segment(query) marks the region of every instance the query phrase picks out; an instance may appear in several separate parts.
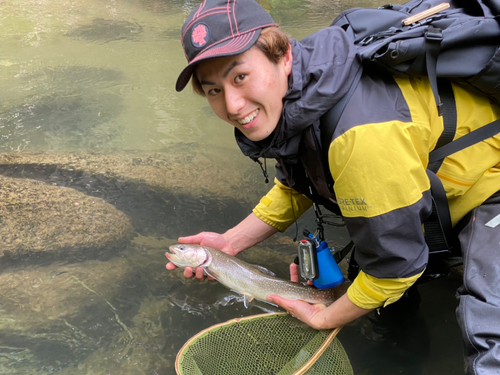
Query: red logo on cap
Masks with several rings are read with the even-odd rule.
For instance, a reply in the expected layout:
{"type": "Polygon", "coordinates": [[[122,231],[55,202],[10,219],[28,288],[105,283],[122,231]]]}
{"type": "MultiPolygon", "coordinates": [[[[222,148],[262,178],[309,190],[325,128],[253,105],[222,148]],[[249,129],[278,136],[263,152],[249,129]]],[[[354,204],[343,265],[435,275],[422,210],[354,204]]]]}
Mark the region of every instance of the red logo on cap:
{"type": "Polygon", "coordinates": [[[199,48],[202,47],[207,44],[209,35],[209,31],[208,27],[204,24],[199,24],[194,27],[191,37],[192,42],[194,46],[199,48]]]}

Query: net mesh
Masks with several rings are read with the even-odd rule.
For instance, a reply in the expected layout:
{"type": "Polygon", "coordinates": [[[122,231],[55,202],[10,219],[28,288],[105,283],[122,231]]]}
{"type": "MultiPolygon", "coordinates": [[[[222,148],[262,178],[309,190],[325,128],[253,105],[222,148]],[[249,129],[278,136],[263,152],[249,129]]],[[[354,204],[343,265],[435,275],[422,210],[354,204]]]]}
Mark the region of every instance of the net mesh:
{"type": "Polygon", "coordinates": [[[329,337],[332,332],[327,330],[323,331],[314,330],[287,313],[267,314],[234,320],[208,328],[189,340],[177,355],[176,370],[178,375],[290,375],[294,374],[323,375],[352,375],[353,371],[347,356],[340,342],[336,338],[328,345],[329,337]],[[311,368],[304,372],[304,367],[312,364],[311,368]]]}

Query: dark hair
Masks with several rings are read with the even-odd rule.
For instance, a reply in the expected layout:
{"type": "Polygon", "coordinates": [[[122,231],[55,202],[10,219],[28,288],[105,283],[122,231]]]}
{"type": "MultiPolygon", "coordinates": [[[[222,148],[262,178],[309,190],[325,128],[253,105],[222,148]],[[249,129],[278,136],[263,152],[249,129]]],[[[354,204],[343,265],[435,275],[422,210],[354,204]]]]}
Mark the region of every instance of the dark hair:
{"type": "MultiPolygon", "coordinates": [[[[260,35],[254,46],[261,50],[272,63],[276,64],[281,60],[288,50],[290,45],[289,36],[277,27],[269,27],[262,30],[260,35]]],[[[194,73],[191,79],[192,87],[194,92],[204,97],[205,97],[205,94],[198,79],[194,73]]]]}

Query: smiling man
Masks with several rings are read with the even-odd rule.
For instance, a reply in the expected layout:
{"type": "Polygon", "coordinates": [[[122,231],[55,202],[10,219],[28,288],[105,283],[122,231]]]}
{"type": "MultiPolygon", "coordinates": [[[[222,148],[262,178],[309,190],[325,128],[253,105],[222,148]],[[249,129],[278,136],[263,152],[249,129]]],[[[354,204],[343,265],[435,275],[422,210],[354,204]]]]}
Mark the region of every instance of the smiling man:
{"type": "MultiPolygon", "coordinates": [[[[177,79],[176,90],[182,91],[191,78],[194,91],[205,97],[218,117],[234,127],[236,141],[242,152],[258,163],[260,157],[277,160],[275,185],[247,218],[223,234],[205,232],[179,239],[180,242],[210,246],[234,255],[287,228],[315,202],[341,214],[356,248],[355,258],[361,270],[344,296],[328,307],[272,296],[268,298],[311,326],[319,329],[339,327],[377,308],[382,308],[398,300],[426,270],[429,252],[421,225],[432,212],[432,198],[426,170],[429,156],[443,131],[443,121],[437,112],[433,93],[427,78],[396,78],[383,74],[363,73],[343,111],[329,144],[327,158],[323,156],[320,118],[346,96],[361,68],[355,47],[341,28],[333,26],[321,30],[299,41],[287,37],[263,8],[253,0],[206,0],[190,14],[182,29],[182,43],[188,64],[177,79]],[[333,177],[333,187],[326,182],[333,177]]],[[[459,237],[465,262],[464,287],[459,290],[460,304],[457,314],[464,336],[468,374],[490,374],[500,370],[500,359],[495,355],[500,349],[500,281],[498,247],[500,240],[500,225],[491,224],[500,213],[500,136],[496,135],[445,158],[438,172],[446,191],[453,223],[462,227],[459,237]],[[477,269],[483,269],[485,277],[475,278],[477,269]]],[[[500,118],[500,108],[485,96],[474,94],[460,84],[451,83],[457,111],[457,138],[500,118]]],[[[196,268],[194,275],[204,281],[203,269],[196,268]]],[[[193,278],[193,270],[187,266],[183,274],[193,278]]],[[[296,267],[291,266],[292,278],[298,280],[296,267]]],[[[172,270],[176,266],[169,262],[167,269],[172,270]]]]}
{"type": "Polygon", "coordinates": [[[196,69],[195,76],[200,83],[201,88],[215,114],[220,118],[236,127],[247,138],[254,142],[261,141],[269,136],[275,129],[279,121],[283,106],[282,99],[288,90],[288,77],[291,71],[292,63],[291,49],[289,48],[283,57],[275,63],[269,60],[258,47],[253,47],[239,55],[206,60],[199,63],[196,69]]]}

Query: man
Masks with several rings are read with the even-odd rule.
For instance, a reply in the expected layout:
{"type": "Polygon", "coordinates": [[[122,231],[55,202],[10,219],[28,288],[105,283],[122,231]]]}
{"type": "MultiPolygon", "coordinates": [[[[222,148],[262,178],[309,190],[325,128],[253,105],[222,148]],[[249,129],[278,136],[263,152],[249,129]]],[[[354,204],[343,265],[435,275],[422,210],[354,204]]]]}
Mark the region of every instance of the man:
{"type": "MultiPolygon", "coordinates": [[[[339,27],[330,27],[317,32],[299,42],[285,37],[265,10],[252,0],[206,0],[190,14],[182,29],[182,41],[188,64],[178,78],[176,89],[182,91],[191,77],[194,91],[206,97],[217,117],[234,126],[236,140],[243,153],[256,161],[261,157],[277,159],[277,176],[274,186],[248,217],[224,234],[206,233],[180,238],[180,242],[211,246],[233,255],[251,247],[279,231],[283,231],[311,206],[312,198],[328,207],[332,200],[337,202],[351,237],[356,246],[356,260],[361,270],[346,294],[328,307],[271,296],[267,298],[314,328],[322,329],[342,326],[373,310],[397,301],[426,269],[428,252],[421,226],[431,212],[432,206],[429,181],[426,172],[429,152],[433,150],[443,129],[442,117],[438,116],[432,91],[426,78],[395,78],[380,74],[363,74],[338,123],[328,151],[328,166],[322,159],[319,119],[346,95],[360,67],[355,47],[339,27]],[[325,189],[324,180],[326,167],[334,179],[334,192],[325,189]]],[[[499,356],[495,354],[500,348],[500,272],[497,272],[500,231],[494,221],[500,211],[500,139],[498,135],[447,157],[438,172],[447,193],[453,224],[466,220],[460,239],[465,262],[464,287],[460,289],[459,321],[463,332],[469,374],[482,374],[500,371],[499,356]],[[482,277],[474,277],[479,269],[482,277]]],[[[457,138],[500,118],[500,108],[484,96],[473,94],[459,84],[453,84],[457,113],[457,138]]],[[[203,269],[196,269],[195,276],[203,281],[203,269]]],[[[292,279],[298,280],[296,268],[291,267],[292,279]]],[[[193,270],[186,267],[185,276],[192,277],[193,270]]],[[[166,269],[174,269],[175,265],[168,263],[166,269]]]]}

